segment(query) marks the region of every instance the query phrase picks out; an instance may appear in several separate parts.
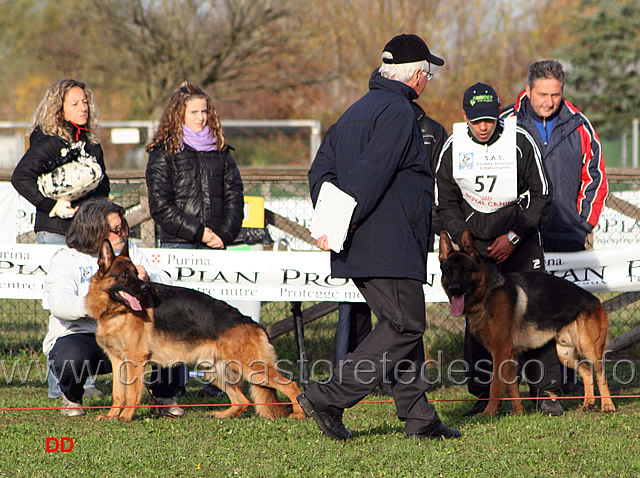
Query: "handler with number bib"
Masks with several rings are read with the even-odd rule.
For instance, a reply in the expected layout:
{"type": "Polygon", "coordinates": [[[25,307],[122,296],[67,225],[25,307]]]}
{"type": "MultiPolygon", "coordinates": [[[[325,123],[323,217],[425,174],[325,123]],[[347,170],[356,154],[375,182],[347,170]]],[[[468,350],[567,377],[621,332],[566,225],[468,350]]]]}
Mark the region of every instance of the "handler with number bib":
{"type": "MultiPolygon", "coordinates": [[[[532,271],[544,272],[544,257],[539,230],[551,201],[551,186],[542,163],[540,151],[528,132],[517,125],[513,118],[499,121],[500,103],[495,90],[487,84],[477,83],[466,90],[463,99],[463,113],[465,122],[453,124],[453,133],[445,144],[436,168],[436,185],[435,189],[436,213],[454,241],[459,245],[462,232],[469,228],[479,253],[495,262],[501,273],[532,271]]],[[[555,398],[560,388],[560,363],[556,354],[555,341],[522,355],[525,362],[524,370],[533,395],[550,397],[539,402],[542,413],[560,416],[564,411],[555,398]]],[[[491,354],[471,335],[467,324],[464,349],[466,362],[469,368],[467,385],[470,393],[482,399],[488,398],[492,371],[491,354]]],[[[474,415],[483,412],[488,402],[480,399],[465,415],[474,415]]]]}

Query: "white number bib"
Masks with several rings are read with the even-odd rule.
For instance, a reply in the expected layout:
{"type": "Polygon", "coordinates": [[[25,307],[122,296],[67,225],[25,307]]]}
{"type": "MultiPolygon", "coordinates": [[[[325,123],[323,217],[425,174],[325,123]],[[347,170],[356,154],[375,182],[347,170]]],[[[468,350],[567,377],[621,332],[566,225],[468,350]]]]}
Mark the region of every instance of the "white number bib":
{"type": "Polygon", "coordinates": [[[490,213],[514,202],[518,198],[517,189],[516,117],[504,118],[504,130],[500,138],[493,145],[479,144],[473,141],[469,136],[467,123],[454,123],[453,128],[452,172],[453,177],[460,188],[464,199],[477,211],[485,213],[490,213]]]}

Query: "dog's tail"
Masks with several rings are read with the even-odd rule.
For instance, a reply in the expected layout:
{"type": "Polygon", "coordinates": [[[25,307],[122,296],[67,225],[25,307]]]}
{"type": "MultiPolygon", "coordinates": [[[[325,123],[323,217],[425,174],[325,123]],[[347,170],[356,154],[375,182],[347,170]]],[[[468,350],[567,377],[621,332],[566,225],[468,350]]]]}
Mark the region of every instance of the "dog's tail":
{"type": "Polygon", "coordinates": [[[250,394],[255,404],[256,413],[260,416],[266,418],[280,418],[288,416],[291,412],[287,406],[283,405],[277,405],[278,401],[276,390],[262,385],[250,384],[250,394]]]}

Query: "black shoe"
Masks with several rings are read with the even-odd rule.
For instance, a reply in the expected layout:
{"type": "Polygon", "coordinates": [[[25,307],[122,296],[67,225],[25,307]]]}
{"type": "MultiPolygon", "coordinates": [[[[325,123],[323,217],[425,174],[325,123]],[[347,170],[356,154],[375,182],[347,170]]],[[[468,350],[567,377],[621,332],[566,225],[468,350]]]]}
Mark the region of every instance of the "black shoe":
{"type": "Polygon", "coordinates": [[[463,413],[462,416],[467,417],[474,416],[484,412],[490,400],[482,400],[482,398],[489,399],[488,394],[487,396],[481,395],[478,400],[476,400],[472,407],[463,413]]]}
{"type": "Polygon", "coordinates": [[[202,397],[203,396],[207,395],[212,397],[216,397],[223,396],[225,393],[221,389],[214,385],[210,383],[206,383],[203,387],[198,393],[198,395],[202,397]]]}
{"type": "Polygon", "coordinates": [[[297,400],[306,415],[314,419],[324,434],[330,438],[336,440],[346,440],[352,438],[352,434],[344,425],[340,416],[328,414],[329,413],[318,411],[304,394],[302,394],[297,396],[297,400]]]}
{"type": "Polygon", "coordinates": [[[392,397],[393,395],[391,384],[383,381],[379,384],[378,389],[379,393],[384,396],[392,397]]]}
{"type": "Polygon", "coordinates": [[[438,426],[431,431],[415,434],[406,435],[406,439],[431,440],[457,439],[461,437],[461,432],[458,430],[450,428],[441,421],[438,426]]]}
{"type": "Polygon", "coordinates": [[[546,391],[547,392],[543,392],[541,396],[551,397],[543,400],[539,400],[539,407],[542,414],[552,416],[562,416],[564,410],[560,403],[557,399],[557,395],[554,393],[546,391]]]}

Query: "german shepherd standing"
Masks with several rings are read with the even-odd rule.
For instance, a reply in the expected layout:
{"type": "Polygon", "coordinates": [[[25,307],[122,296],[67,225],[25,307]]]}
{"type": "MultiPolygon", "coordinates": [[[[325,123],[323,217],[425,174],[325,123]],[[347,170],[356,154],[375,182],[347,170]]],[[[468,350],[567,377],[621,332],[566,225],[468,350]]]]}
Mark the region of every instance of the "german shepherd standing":
{"type": "Polygon", "coordinates": [[[593,375],[590,367],[579,359],[579,354],[585,357],[595,371],[601,396],[602,412],[615,412],[604,372],[602,360],[607,338],[608,318],[599,299],[589,292],[566,280],[540,272],[500,274],[496,265],[481,257],[475,246],[471,235],[467,229],[461,236],[461,251],[454,250],[449,234],[444,230],[440,236],[439,256],[442,274],[442,285],[450,300],[450,313],[455,316],[466,315],[471,332],[493,356],[493,377],[490,387],[490,402],[482,415],[494,415],[499,407],[506,383],[507,393],[512,399],[512,416],[523,412],[516,377],[516,354],[520,352],[541,347],[552,339],[556,340],[557,353],[561,362],[578,371],[584,383],[585,393],[583,409],[595,406],[593,375]]]}
{"type": "Polygon", "coordinates": [[[196,290],[142,281],[138,277],[137,270],[128,256],[128,245],[116,257],[109,241],[103,241],[98,260],[99,271],[92,277],[86,303],[89,315],[97,320],[96,339],[109,356],[113,369],[113,405],[106,417],[130,422],[140,402],[143,389],[143,374],[148,363],[157,363],[163,366],[171,366],[179,362],[212,364],[215,368],[214,382],[225,391],[233,405],[222,411],[212,411],[211,416],[218,418],[237,417],[252,404],[242,392],[239,385],[243,379],[249,382],[252,399],[262,405],[255,405],[258,415],[269,418],[286,416],[289,412],[281,406],[272,404],[277,401],[275,389],[286,395],[293,404],[292,418],[302,419],[305,415],[295,399],[300,393],[298,385],[282,376],[275,368],[276,356],[265,330],[258,324],[229,305],[196,290]]]}

